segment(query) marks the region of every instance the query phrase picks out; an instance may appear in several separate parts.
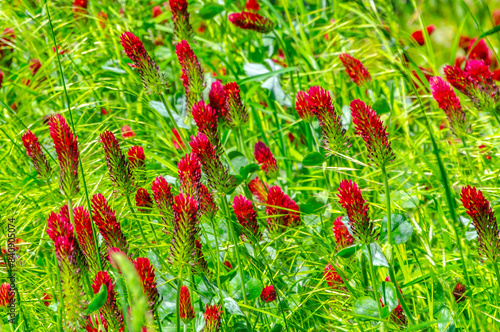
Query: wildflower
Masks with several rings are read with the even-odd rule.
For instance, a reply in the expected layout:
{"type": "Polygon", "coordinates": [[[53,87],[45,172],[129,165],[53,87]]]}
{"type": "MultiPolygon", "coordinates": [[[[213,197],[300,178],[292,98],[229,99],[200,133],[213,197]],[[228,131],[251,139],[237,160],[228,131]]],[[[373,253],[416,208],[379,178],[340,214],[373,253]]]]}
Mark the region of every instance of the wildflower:
{"type": "Polygon", "coordinates": [[[206,332],[218,332],[220,329],[222,314],[221,306],[219,305],[215,305],[209,306],[207,303],[206,308],[206,310],[204,314],[205,326],[203,331],[206,332]]]}
{"type": "Polygon", "coordinates": [[[269,285],[269,286],[264,287],[261,293],[260,297],[262,301],[267,302],[272,302],[276,300],[276,293],[275,289],[273,285],[269,285]]]}
{"type": "Polygon", "coordinates": [[[51,116],[49,120],[49,126],[50,132],[58,158],[61,170],[59,179],[61,192],[69,199],[79,192],[78,173],[79,154],[77,138],[68,125],[62,115],[57,114],[51,116]]]}
{"type": "Polygon", "coordinates": [[[371,81],[371,77],[368,71],[361,62],[350,55],[346,53],[344,53],[338,56],[344,66],[347,73],[351,79],[356,85],[361,86],[367,86],[371,81]]]}
{"type": "Polygon", "coordinates": [[[141,280],[144,292],[148,298],[149,308],[153,312],[159,304],[160,296],[158,292],[157,287],[155,275],[155,270],[148,258],[139,257],[134,260],[134,266],[138,273],[141,280]]]}
{"type": "Polygon", "coordinates": [[[130,126],[126,125],[124,125],[123,127],[122,125],[121,131],[122,137],[125,139],[131,138],[136,136],[135,132],[132,130],[130,126]]]}
{"type": "Polygon", "coordinates": [[[143,148],[139,146],[132,146],[127,152],[129,164],[130,171],[132,174],[132,180],[137,186],[145,182],[146,175],[145,162],[145,156],[143,148]]]}
{"type": "Polygon", "coordinates": [[[100,314],[105,318],[105,320],[112,329],[115,330],[119,329],[123,324],[123,315],[117,304],[115,285],[108,272],[104,271],[99,271],[96,275],[93,282],[91,286],[94,293],[95,294],[99,293],[101,287],[105,287],[107,291],[107,297],[106,301],[103,306],[99,310],[100,314]]]}
{"type": "Polygon", "coordinates": [[[131,32],[124,32],[121,36],[120,40],[126,54],[133,62],[132,67],[137,69],[143,83],[144,87],[148,93],[161,94],[168,86],[166,75],[162,73],[161,74],[158,66],[155,61],[151,59],[144,47],[142,41],[131,32]]]}
{"type": "Polygon", "coordinates": [[[7,307],[12,303],[14,302],[14,295],[12,291],[9,283],[5,282],[0,285],[0,308],[3,307],[7,307]]]}
{"type": "Polygon", "coordinates": [[[270,187],[267,183],[263,182],[260,178],[257,177],[255,178],[249,182],[248,187],[253,196],[256,198],[259,203],[264,204],[267,200],[268,194],[270,187]]]}
{"type": "Polygon", "coordinates": [[[357,134],[361,136],[365,142],[368,152],[369,158],[373,160],[376,165],[380,167],[385,166],[386,164],[394,159],[394,154],[391,148],[391,145],[388,139],[388,133],[380,118],[372,108],[359,100],[355,100],[351,102],[351,113],[357,134]]]}
{"type": "Polygon", "coordinates": [[[109,262],[113,268],[119,271],[120,269],[118,265],[116,264],[115,260],[116,255],[120,255],[128,260],[132,263],[134,262],[124,253],[124,252],[119,249],[114,247],[110,247],[107,251],[108,259],[109,262]]]}
{"type": "Polygon", "coordinates": [[[52,169],[46,158],[46,157],[42,150],[41,146],[37,137],[29,130],[22,136],[22,141],[25,148],[28,156],[32,161],[35,169],[40,177],[47,179],[52,175],[52,169]]]}
{"type": "Polygon", "coordinates": [[[108,17],[107,13],[101,11],[101,12],[98,13],[98,22],[101,28],[104,29],[106,28],[106,23],[108,19],[108,17]]]}
{"type": "MultiPolygon", "coordinates": [[[[16,36],[13,28],[5,28],[2,33],[0,37],[0,58],[2,59],[5,57],[14,50],[13,46],[16,40],[16,36]]],[[[9,59],[7,63],[8,67],[10,65],[11,59],[9,59]]]]}
{"type": "Polygon", "coordinates": [[[223,265],[226,266],[229,271],[233,269],[233,267],[229,261],[225,261],[224,260],[223,265]]]}
{"type": "Polygon", "coordinates": [[[136,206],[137,206],[139,211],[143,213],[148,213],[153,207],[153,202],[151,197],[147,190],[143,188],[139,188],[137,191],[135,198],[136,202],[136,206]]]}
{"type": "Polygon", "coordinates": [[[465,186],[461,192],[461,200],[466,212],[470,217],[478,235],[479,248],[485,256],[493,261],[497,259],[499,255],[500,245],[499,232],[497,222],[493,211],[488,200],[485,199],[481,191],[471,186],[465,186]]]}
{"type": "Polygon", "coordinates": [[[221,193],[229,193],[235,186],[235,180],[233,176],[228,173],[228,169],[222,163],[218,155],[214,146],[203,133],[198,133],[197,137],[192,135],[190,145],[194,154],[196,154],[200,161],[207,178],[209,186],[221,193]]]}
{"type": "Polygon", "coordinates": [[[203,75],[203,71],[199,62],[190,45],[186,40],[183,40],[176,45],[176,53],[182,69],[182,74],[181,79],[185,90],[187,101],[187,113],[190,113],[195,103],[203,99],[202,94],[206,84],[203,75]]]}
{"type": "Polygon", "coordinates": [[[373,232],[373,226],[368,215],[369,210],[369,206],[363,198],[358,185],[351,180],[343,180],[338,189],[339,204],[345,209],[348,216],[351,229],[352,232],[357,239],[363,243],[369,243],[374,235],[373,232]]]}
{"type": "Polygon", "coordinates": [[[351,245],[353,242],[353,238],[349,232],[347,228],[342,221],[343,216],[338,216],[335,220],[333,224],[333,232],[337,246],[340,249],[344,248],[351,245]]]}
{"type": "Polygon", "coordinates": [[[128,250],[128,245],[126,239],[121,230],[120,224],[117,222],[114,210],[109,205],[103,195],[99,193],[93,196],[91,200],[93,221],[97,226],[108,248],[117,248],[126,253],[128,250]]]}
{"type": "Polygon", "coordinates": [[[112,132],[108,131],[104,131],[100,136],[100,141],[102,142],[109,174],[113,184],[121,193],[128,195],[132,192],[134,187],[132,173],[129,165],[129,161],[125,156],[120,148],[118,141],[112,132]]]}
{"type": "Polygon", "coordinates": [[[194,242],[197,240],[198,228],[198,221],[197,214],[199,208],[196,199],[188,194],[181,193],[174,198],[174,205],[173,205],[175,225],[171,248],[171,253],[175,264],[179,266],[194,265],[196,247],[194,242]]]}
{"type": "MultiPolygon", "coordinates": [[[[414,40],[421,46],[423,46],[425,43],[424,35],[422,30],[418,30],[414,32],[413,32],[411,36],[413,40],[414,40]]],[[[430,25],[426,27],[427,34],[430,36],[434,31],[435,30],[435,26],[434,25],[430,25]]]]}
{"type": "MultiPolygon", "coordinates": [[[[233,204],[233,208],[238,221],[244,230],[248,234],[252,234],[258,240],[261,236],[257,220],[257,214],[253,205],[251,201],[246,198],[242,195],[234,197],[233,204]]],[[[246,235],[241,234],[243,241],[246,235]]]]}
{"type": "Polygon", "coordinates": [[[260,15],[256,13],[243,11],[240,13],[234,13],[230,14],[228,18],[231,23],[238,27],[242,29],[248,30],[252,30],[261,33],[266,33],[270,32],[274,29],[274,25],[272,21],[267,18],[260,15]]]}
{"type": "Polygon", "coordinates": [[[258,12],[260,8],[260,6],[257,0],[247,0],[245,6],[246,10],[252,12],[258,12]]]}
{"type": "Polygon", "coordinates": [[[294,227],[300,224],[301,219],[299,213],[299,207],[289,196],[285,194],[279,186],[274,186],[269,189],[268,197],[266,203],[266,213],[268,216],[267,223],[268,221],[268,228],[270,232],[284,232],[289,227],[294,227]]]}
{"type": "Polygon", "coordinates": [[[459,282],[458,282],[454,288],[453,290],[453,294],[456,302],[457,303],[463,302],[467,298],[465,294],[467,290],[465,285],[463,283],[459,282]]]}
{"type": "Polygon", "coordinates": [[[483,154],[485,159],[490,160],[491,160],[491,155],[489,155],[488,148],[488,146],[481,144],[483,145],[479,145],[479,147],[478,147],[481,154],[483,154]]]}
{"type": "Polygon", "coordinates": [[[500,25],[500,9],[495,9],[494,11],[493,9],[492,16],[494,22],[495,27],[496,26],[500,25]]]}
{"type": "Polygon", "coordinates": [[[206,135],[207,137],[216,148],[220,149],[220,145],[218,131],[218,116],[216,111],[212,107],[208,105],[203,101],[200,101],[194,104],[192,111],[193,118],[198,128],[198,131],[206,135]]]}
{"type": "Polygon", "coordinates": [[[242,104],[240,94],[240,88],[236,82],[230,82],[224,86],[224,92],[226,99],[225,104],[225,108],[227,111],[226,115],[226,119],[229,125],[233,127],[240,127],[248,120],[248,116],[247,111],[244,105],[242,104]]]}
{"type": "Polygon", "coordinates": [[[173,145],[176,150],[182,149],[185,149],[185,145],[180,136],[178,132],[174,127],[172,130],[173,135],[172,140],[173,145]]]}
{"type": "Polygon", "coordinates": [[[157,5],[153,7],[152,12],[152,18],[155,18],[161,15],[162,13],[162,11],[161,6],[157,5]]]}
{"type": "Polygon", "coordinates": [[[226,118],[228,111],[226,108],[226,93],[223,85],[220,81],[216,81],[212,83],[211,88],[209,92],[209,99],[211,108],[216,111],[219,118],[226,118]]]}
{"type": "Polygon", "coordinates": [[[178,40],[184,40],[191,41],[193,34],[192,27],[189,21],[189,15],[187,9],[188,5],[187,0],[169,0],[170,7],[172,11],[172,19],[174,23],[174,31],[176,36],[178,40]]]}
{"type": "Polygon", "coordinates": [[[256,143],[254,151],[254,156],[257,162],[261,167],[264,172],[271,177],[275,177],[278,171],[277,162],[269,148],[262,142],[260,141],[256,143]]]}
{"type": "Polygon", "coordinates": [[[97,250],[93,231],[89,213],[88,210],[81,206],[73,209],[75,226],[79,244],[87,262],[87,264],[92,272],[96,273],[99,269],[97,258],[99,254],[97,250]]]}
{"type": "Polygon", "coordinates": [[[206,216],[210,219],[214,217],[218,209],[218,207],[215,203],[212,193],[209,190],[204,184],[200,184],[199,193],[199,200],[201,213],[206,216]]]}
{"type": "Polygon", "coordinates": [[[308,123],[311,123],[314,119],[315,118],[314,109],[311,108],[308,102],[308,92],[303,91],[299,91],[297,94],[296,105],[296,109],[301,119],[308,123]]]}
{"type": "Polygon", "coordinates": [[[198,199],[199,193],[201,174],[201,169],[200,162],[196,154],[192,153],[191,154],[187,154],[182,158],[178,164],[178,171],[180,183],[180,188],[182,193],[188,194],[198,199]]]}
{"type": "Polygon", "coordinates": [[[3,85],[4,75],[4,74],[1,70],[0,73],[0,90],[3,85]]]}
{"type": "Polygon", "coordinates": [[[327,283],[330,287],[335,287],[339,285],[344,283],[342,279],[333,266],[330,263],[325,266],[324,270],[323,275],[327,283]]]}
{"type": "Polygon", "coordinates": [[[490,53],[491,50],[488,47],[484,39],[479,40],[475,46],[473,45],[476,43],[477,39],[478,38],[474,38],[470,40],[468,50],[469,50],[468,59],[479,60],[483,60],[485,64],[489,66],[491,62],[490,53]],[[473,46],[475,47],[473,49],[472,46],[473,46]]]}
{"type": "Polygon", "coordinates": [[[174,222],[173,212],[172,208],[173,202],[173,196],[171,190],[172,188],[170,184],[168,184],[164,177],[159,176],[154,180],[152,184],[152,188],[153,196],[157,206],[159,212],[167,226],[172,227],[174,222]]]}
{"type": "Polygon", "coordinates": [[[195,318],[195,313],[193,308],[191,304],[191,300],[190,293],[188,287],[184,286],[181,286],[180,292],[179,309],[180,313],[180,317],[184,323],[184,324],[188,324],[191,320],[195,318]]]}
{"type": "Polygon", "coordinates": [[[41,299],[43,300],[44,305],[48,307],[50,304],[50,303],[53,299],[51,295],[46,293],[44,293],[41,299]]]}
{"type": "Polygon", "coordinates": [[[106,320],[102,314],[97,315],[99,314],[95,313],[93,313],[86,317],[87,320],[85,330],[87,332],[99,332],[105,330],[103,331],[108,331],[108,324],[106,320]]]}
{"type": "MultiPolygon", "coordinates": [[[[392,310],[391,315],[391,320],[402,329],[406,326],[408,322],[401,305],[398,299],[398,305],[392,310]]],[[[385,305],[382,300],[382,298],[380,299],[381,307],[385,307],[385,305]]],[[[390,282],[391,280],[389,276],[385,279],[386,282],[390,282]]],[[[401,289],[399,289],[399,292],[401,292],[401,289]]]]}
{"type": "Polygon", "coordinates": [[[76,18],[83,15],[87,14],[88,0],[74,0],[73,5],[73,10],[75,17],[76,18]]]}

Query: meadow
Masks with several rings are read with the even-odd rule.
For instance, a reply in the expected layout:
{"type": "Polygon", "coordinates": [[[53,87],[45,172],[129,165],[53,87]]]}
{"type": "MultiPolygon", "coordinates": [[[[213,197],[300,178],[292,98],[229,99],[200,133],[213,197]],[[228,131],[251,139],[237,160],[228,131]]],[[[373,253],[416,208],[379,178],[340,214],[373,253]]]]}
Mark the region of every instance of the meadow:
{"type": "Polygon", "coordinates": [[[499,180],[500,70],[500,2],[484,0],[166,0],[16,0],[0,2],[0,287],[0,331],[62,331],[113,332],[248,331],[500,331],[500,234],[496,218],[500,204],[499,180]]]}

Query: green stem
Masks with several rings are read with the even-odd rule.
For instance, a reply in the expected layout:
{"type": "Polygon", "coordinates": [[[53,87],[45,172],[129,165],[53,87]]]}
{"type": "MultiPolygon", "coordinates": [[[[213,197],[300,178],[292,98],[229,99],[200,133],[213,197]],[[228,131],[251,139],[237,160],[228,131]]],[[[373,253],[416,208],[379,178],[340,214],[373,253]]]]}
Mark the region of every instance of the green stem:
{"type": "Polygon", "coordinates": [[[375,275],[371,250],[371,245],[366,243],[367,247],[369,256],[369,264],[371,280],[372,280],[372,285],[375,296],[375,300],[377,303],[380,317],[382,317],[382,309],[380,301],[379,302],[380,297],[377,286],[375,275]]]}
{"type": "Polygon", "coordinates": [[[168,100],[164,95],[165,94],[159,94],[163,104],[170,118],[182,141],[183,142],[179,142],[179,145],[184,152],[187,149],[189,152],[189,146],[188,142],[184,136],[183,132],[180,129],[172,114],[171,109],[173,109],[173,107],[168,100]]]}
{"type": "Polygon", "coordinates": [[[385,166],[386,165],[382,165],[381,168],[383,176],[384,181],[385,193],[386,200],[387,218],[387,233],[388,235],[387,244],[389,244],[390,255],[392,258],[392,234],[391,213],[390,191],[388,180],[388,178],[385,166]]]}
{"type": "Polygon", "coordinates": [[[213,228],[215,242],[216,246],[216,264],[217,280],[216,278],[217,285],[219,292],[219,296],[223,304],[222,298],[223,299],[221,286],[220,281],[220,253],[219,249],[218,232],[217,228],[215,227],[215,223],[213,219],[214,218],[211,218],[212,230],[213,228]]]}
{"type": "Polygon", "coordinates": [[[180,332],[181,330],[180,308],[180,298],[182,283],[182,272],[183,268],[181,267],[179,271],[178,278],[177,287],[177,291],[176,310],[176,318],[177,332],[180,332]]]}
{"type": "Polygon", "coordinates": [[[135,211],[130,200],[130,198],[128,192],[125,196],[130,209],[133,215],[137,221],[141,235],[143,239],[146,244],[150,245],[149,241],[147,240],[143,231],[142,226],[139,220],[136,215],[135,211]]]}

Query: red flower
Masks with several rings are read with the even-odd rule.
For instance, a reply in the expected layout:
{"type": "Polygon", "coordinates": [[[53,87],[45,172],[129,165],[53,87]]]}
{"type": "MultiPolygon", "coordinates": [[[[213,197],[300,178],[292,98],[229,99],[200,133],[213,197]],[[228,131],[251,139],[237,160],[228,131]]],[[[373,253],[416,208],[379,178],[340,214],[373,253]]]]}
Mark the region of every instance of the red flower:
{"type": "Polygon", "coordinates": [[[204,314],[205,323],[204,332],[218,332],[220,328],[222,311],[220,305],[215,305],[209,306],[207,303],[206,308],[206,310],[204,314]]]}
{"type": "Polygon", "coordinates": [[[198,198],[199,194],[199,190],[201,183],[200,181],[201,177],[201,168],[199,160],[196,154],[190,153],[192,154],[187,154],[182,158],[178,164],[178,171],[180,183],[180,190],[184,193],[194,197],[198,198]]]}
{"type": "Polygon", "coordinates": [[[324,270],[323,275],[327,283],[330,287],[334,288],[340,284],[344,283],[342,279],[335,269],[331,264],[327,264],[324,270]]]}
{"type": "Polygon", "coordinates": [[[96,249],[96,245],[89,213],[88,210],[81,206],[73,209],[75,226],[79,244],[89,267],[95,274],[99,269],[97,258],[99,254],[96,249]]]}
{"type": "Polygon", "coordinates": [[[60,188],[65,197],[71,198],[79,192],[78,174],[79,154],[77,138],[66,122],[63,116],[59,114],[55,114],[50,117],[49,122],[50,135],[51,135],[58,158],[61,169],[59,183],[60,181],[60,188]]]}
{"type": "Polygon", "coordinates": [[[262,301],[267,302],[272,302],[276,300],[276,293],[275,289],[273,285],[269,285],[269,286],[264,287],[261,293],[260,297],[262,301]]]}
{"type": "MultiPolygon", "coordinates": [[[[423,31],[422,30],[418,30],[414,32],[413,32],[411,36],[412,36],[412,39],[416,41],[421,46],[425,44],[425,40],[424,38],[423,31]]],[[[430,25],[426,27],[427,33],[430,36],[433,32],[435,30],[435,26],[434,25],[430,25]]]]}
{"type": "Polygon", "coordinates": [[[173,196],[171,190],[172,188],[170,184],[168,184],[164,177],[160,176],[153,181],[152,186],[152,190],[154,199],[157,205],[158,210],[164,221],[168,226],[173,226],[173,212],[172,208],[173,202],[173,196]]]}
{"type": "Polygon", "coordinates": [[[285,194],[279,186],[274,186],[269,189],[268,197],[266,203],[266,213],[268,216],[267,223],[268,221],[268,228],[270,232],[284,232],[289,227],[294,227],[300,224],[301,219],[298,206],[289,196],[285,194]]]}
{"type": "Polygon", "coordinates": [[[3,85],[4,74],[1,70],[0,72],[0,89],[1,89],[3,85]]]}
{"type": "MultiPolygon", "coordinates": [[[[251,201],[246,198],[242,195],[234,197],[233,204],[233,208],[238,221],[243,228],[248,234],[252,234],[259,240],[261,236],[257,219],[257,214],[253,205],[251,201]]],[[[242,234],[242,238],[244,239],[244,234],[242,234]]]]}
{"type": "Polygon", "coordinates": [[[190,293],[188,287],[184,286],[181,286],[180,293],[180,298],[179,303],[180,317],[184,323],[184,324],[188,324],[191,320],[195,318],[195,313],[191,304],[191,300],[190,293]]]}
{"type": "Polygon", "coordinates": [[[149,310],[154,311],[159,303],[160,297],[157,288],[155,274],[155,270],[148,258],[138,257],[134,262],[134,266],[138,273],[141,280],[144,291],[148,299],[149,305],[149,310]]]}
{"type": "Polygon", "coordinates": [[[161,6],[157,5],[153,7],[152,12],[152,18],[155,18],[161,15],[162,13],[162,11],[161,6]]]}
{"type": "Polygon", "coordinates": [[[105,320],[107,321],[108,325],[115,329],[119,329],[123,324],[123,316],[122,311],[118,309],[116,296],[115,285],[108,272],[104,271],[99,271],[96,275],[93,282],[91,286],[94,294],[98,294],[102,286],[106,288],[107,292],[107,299],[105,303],[99,311],[102,316],[104,316],[105,320]]]}
{"type": "Polygon", "coordinates": [[[50,294],[44,293],[42,298],[40,299],[44,300],[43,302],[45,306],[49,306],[51,301],[53,300],[52,296],[50,294]]]}
{"type": "Polygon", "coordinates": [[[16,38],[15,33],[13,28],[5,28],[2,33],[0,37],[0,58],[3,58],[8,53],[12,52],[14,49],[14,45],[16,38]]]}
{"type": "Polygon", "coordinates": [[[463,283],[459,282],[458,282],[454,288],[453,290],[453,294],[456,302],[457,303],[463,302],[467,298],[465,295],[466,291],[467,291],[466,287],[463,283]]]}
{"type": "Polygon", "coordinates": [[[196,248],[195,243],[198,237],[198,218],[197,216],[199,208],[198,203],[195,198],[187,194],[181,193],[174,198],[174,205],[173,205],[175,225],[172,241],[171,251],[174,263],[179,266],[194,265],[195,261],[196,248]]]}
{"type": "Polygon", "coordinates": [[[200,101],[194,104],[192,111],[193,118],[198,128],[198,131],[206,135],[214,145],[218,148],[220,148],[219,138],[218,133],[218,118],[217,111],[203,101],[200,101]]]}
{"type": "Polygon", "coordinates": [[[485,155],[485,159],[490,160],[491,160],[491,156],[490,156],[488,151],[485,152],[484,150],[488,150],[488,146],[484,145],[480,145],[479,148],[481,154],[485,155]]]}
{"type": "Polygon", "coordinates": [[[492,12],[492,16],[494,23],[495,27],[496,26],[500,25],[500,9],[496,9],[492,12]]]}
{"type": "Polygon", "coordinates": [[[349,232],[347,228],[342,221],[343,216],[338,216],[335,220],[333,224],[333,228],[332,228],[336,243],[338,248],[341,249],[351,245],[354,241],[353,238],[349,232]]]}
{"type": "Polygon", "coordinates": [[[347,73],[351,79],[356,85],[361,86],[368,85],[371,81],[371,77],[368,71],[361,62],[350,55],[346,53],[344,53],[338,56],[344,66],[347,73]]]}
{"type": "Polygon", "coordinates": [[[253,12],[251,11],[255,12],[259,11],[260,7],[260,6],[257,0],[247,0],[246,3],[245,7],[247,11],[253,12]]]}
{"type": "Polygon", "coordinates": [[[391,148],[391,145],[388,139],[388,133],[380,118],[373,109],[360,100],[355,100],[351,102],[351,113],[357,134],[361,136],[365,142],[368,152],[369,158],[373,160],[376,165],[380,167],[385,165],[394,159],[394,154],[391,148]]]}
{"type": "Polygon", "coordinates": [[[274,27],[273,22],[267,18],[260,15],[256,13],[243,11],[240,13],[234,13],[230,14],[228,18],[231,23],[238,27],[242,29],[248,30],[252,30],[261,33],[267,33],[272,31],[274,27]]]}
{"type": "Polygon", "coordinates": [[[122,125],[121,132],[122,136],[124,139],[131,138],[136,136],[135,132],[132,130],[130,126],[126,125],[124,125],[123,127],[122,125]]]}
{"type": "Polygon", "coordinates": [[[262,142],[260,141],[256,143],[254,151],[254,156],[257,162],[261,167],[264,172],[271,177],[275,177],[277,175],[278,169],[276,160],[273,155],[269,148],[262,142]]]}
{"type": "MultiPolygon", "coordinates": [[[[392,310],[391,315],[391,320],[396,324],[402,329],[406,326],[408,322],[401,305],[398,300],[398,305],[392,310]]],[[[382,300],[382,298],[380,298],[381,307],[385,307],[385,305],[382,300]]],[[[391,280],[389,276],[385,279],[386,282],[390,282],[391,280]]],[[[399,289],[399,292],[401,292],[401,289],[399,289]]]]}
{"type": "Polygon", "coordinates": [[[207,216],[210,219],[214,217],[218,209],[218,208],[215,202],[212,194],[206,186],[202,184],[200,184],[199,193],[200,198],[199,196],[200,209],[202,214],[207,216]]]}
{"type": "Polygon", "coordinates": [[[483,60],[485,64],[489,66],[491,62],[490,54],[490,50],[487,45],[484,39],[479,40],[472,50],[470,48],[476,43],[477,39],[478,38],[474,38],[470,40],[469,46],[469,52],[468,59],[483,60]]]}
{"type": "Polygon", "coordinates": [[[462,187],[461,196],[461,200],[466,212],[470,217],[478,235],[478,241],[480,249],[485,256],[493,261],[498,258],[500,250],[500,240],[498,237],[499,232],[496,218],[488,200],[485,199],[481,191],[471,186],[462,187]]]}
{"type": "Polygon", "coordinates": [[[52,173],[52,169],[46,158],[46,157],[42,150],[41,146],[37,137],[29,130],[22,136],[22,141],[25,148],[28,156],[32,161],[35,169],[40,177],[48,179],[52,173]]]}
{"type": "Polygon", "coordinates": [[[133,190],[133,178],[131,170],[129,166],[129,161],[125,156],[120,148],[118,141],[112,132],[108,131],[104,131],[100,136],[100,141],[102,142],[107,166],[110,177],[114,186],[125,195],[129,195],[133,190]]]}
{"type": "Polygon", "coordinates": [[[101,11],[101,12],[98,13],[98,22],[101,28],[104,29],[106,28],[106,24],[108,17],[107,13],[101,11]]]}
{"type": "Polygon", "coordinates": [[[29,67],[31,71],[33,76],[35,76],[41,67],[41,63],[39,59],[32,59],[28,62],[30,63],[29,67]]]}
{"type": "Polygon", "coordinates": [[[173,145],[176,150],[180,149],[182,146],[182,149],[185,149],[185,145],[180,136],[178,132],[174,127],[172,130],[173,135],[172,140],[173,145]]]}
{"type": "Polygon", "coordinates": [[[176,54],[182,69],[182,75],[181,79],[185,90],[187,101],[187,113],[190,113],[195,103],[203,99],[202,94],[206,84],[203,75],[203,71],[199,62],[190,45],[186,40],[183,40],[176,45],[176,54]]]}
{"type": "Polygon", "coordinates": [[[263,204],[267,201],[268,195],[268,194],[270,187],[268,184],[263,182],[260,178],[257,177],[255,178],[249,182],[248,187],[253,196],[257,199],[257,201],[263,204]]]}
{"type": "Polygon", "coordinates": [[[236,82],[231,82],[224,85],[224,94],[226,98],[225,104],[225,108],[227,111],[226,115],[226,119],[229,125],[233,127],[241,127],[248,119],[248,115],[247,111],[245,107],[242,103],[240,95],[240,88],[236,82]]]}
{"type": "Polygon", "coordinates": [[[74,0],[73,5],[73,9],[75,17],[84,16],[82,15],[87,14],[88,0],[74,0]]]}
{"type": "Polygon", "coordinates": [[[185,0],[169,0],[169,4],[172,12],[172,19],[174,23],[174,30],[177,40],[191,40],[193,34],[192,27],[189,21],[189,14],[187,10],[188,6],[188,2],[185,0]]]}
{"type": "Polygon", "coordinates": [[[315,117],[314,110],[309,104],[308,99],[308,92],[303,91],[299,91],[297,94],[296,103],[296,109],[301,119],[303,119],[305,122],[310,123],[314,120],[315,117]]]}
{"type": "Polygon", "coordinates": [[[104,327],[104,331],[108,331],[108,324],[106,320],[102,314],[99,314],[99,317],[97,313],[93,313],[89,316],[87,316],[87,318],[85,330],[87,332],[100,332],[104,327]],[[102,324],[99,323],[99,318],[100,320],[102,324]]]}
{"type": "Polygon", "coordinates": [[[153,202],[151,197],[147,190],[143,188],[139,188],[137,191],[135,198],[136,202],[136,206],[137,206],[139,211],[143,213],[148,213],[153,207],[153,202]]]}
{"type": "Polygon", "coordinates": [[[345,209],[349,219],[349,223],[351,227],[351,230],[356,237],[363,243],[370,243],[370,241],[373,236],[373,226],[368,215],[369,210],[369,206],[363,198],[360,190],[357,184],[350,180],[343,180],[338,189],[339,204],[345,209]]]}
{"type": "Polygon", "coordinates": [[[226,108],[226,95],[225,91],[224,86],[220,81],[216,81],[212,83],[209,95],[210,106],[216,111],[219,117],[227,117],[228,110],[226,108]]]}
{"type": "Polygon", "coordinates": [[[230,262],[228,261],[224,261],[223,264],[225,266],[229,269],[227,270],[232,270],[233,268],[230,262]]]}
{"type": "Polygon", "coordinates": [[[14,303],[14,293],[13,291],[11,292],[10,284],[6,282],[0,285],[0,307],[4,307],[4,308],[8,307],[11,303],[14,303]]]}
{"type": "Polygon", "coordinates": [[[111,208],[103,195],[99,193],[93,196],[91,200],[93,221],[97,226],[108,248],[117,248],[126,253],[128,250],[128,245],[126,239],[121,230],[120,224],[116,221],[115,212],[111,208]]]}
{"type": "Polygon", "coordinates": [[[143,148],[139,146],[132,146],[127,152],[130,169],[132,176],[132,180],[137,186],[144,182],[146,177],[145,160],[145,156],[143,148]]]}

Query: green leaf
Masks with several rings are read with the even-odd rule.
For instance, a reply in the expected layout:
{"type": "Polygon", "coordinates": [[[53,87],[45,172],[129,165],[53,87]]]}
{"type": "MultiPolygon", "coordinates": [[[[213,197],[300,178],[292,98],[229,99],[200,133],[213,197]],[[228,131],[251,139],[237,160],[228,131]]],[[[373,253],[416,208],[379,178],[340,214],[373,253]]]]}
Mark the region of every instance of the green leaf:
{"type": "MultiPolygon", "coordinates": [[[[360,298],[355,302],[354,307],[354,313],[358,315],[372,317],[376,318],[380,318],[377,302],[373,299],[371,297],[365,296],[360,298]]],[[[363,320],[362,317],[361,320],[363,320]]]]}
{"type": "Polygon", "coordinates": [[[283,328],[284,327],[280,324],[276,324],[271,331],[272,332],[281,332],[283,328]]]}
{"type": "Polygon", "coordinates": [[[323,164],[324,161],[325,163],[325,158],[321,153],[317,152],[312,152],[305,156],[303,160],[302,159],[302,164],[305,166],[317,166],[323,164]]]}
{"type": "Polygon", "coordinates": [[[247,165],[240,168],[239,173],[240,174],[242,178],[246,179],[248,176],[248,175],[257,171],[261,168],[260,167],[259,165],[254,163],[251,163],[247,165]]]}
{"type": "Polygon", "coordinates": [[[354,245],[344,248],[336,253],[335,256],[346,258],[350,257],[358,250],[360,246],[356,244],[357,245],[354,245]]]}
{"type": "MultiPolygon", "coordinates": [[[[407,242],[410,238],[413,232],[413,226],[410,221],[408,221],[406,217],[402,215],[398,214],[391,214],[391,236],[394,244],[401,244],[407,242]]],[[[383,242],[387,242],[387,236],[388,238],[387,229],[387,216],[384,216],[381,229],[380,237],[383,242]]]]}
{"type": "Polygon", "coordinates": [[[372,109],[376,111],[378,115],[384,114],[390,112],[391,110],[390,106],[388,102],[385,98],[381,97],[382,98],[378,98],[372,106],[372,109]]]}
{"type": "MultiPolygon", "coordinates": [[[[387,260],[381,248],[378,243],[371,243],[370,246],[369,244],[372,257],[372,263],[374,266],[378,266],[389,267],[388,261],[387,260]]],[[[368,245],[362,245],[362,250],[366,257],[369,259],[368,245]]]]}
{"type": "Polygon", "coordinates": [[[100,290],[98,294],[97,293],[89,304],[86,310],[86,315],[90,315],[91,313],[96,311],[100,309],[105,303],[107,299],[108,295],[107,289],[106,287],[102,285],[100,290]]]}
{"type": "Polygon", "coordinates": [[[257,279],[253,278],[252,278],[245,284],[247,296],[247,300],[253,300],[257,298],[261,293],[263,289],[263,285],[261,281],[257,279]]]}
{"type": "Polygon", "coordinates": [[[237,303],[233,298],[227,297],[225,299],[224,297],[224,302],[225,308],[230,314],[235,315],[245,316],[241,310],[241,309],[237,303]]]}
{"type": "Polygon", "coordinates": [[[438,331],[441,332],[454,332],[455,330],[455,326],[450,309],[446,307],[445,307],[441,309],[437,315],[438,327],[438,331]]]}
{"type": "Polygon", "coordinates": [[[212,19],[215,16],[223,12],[225,8],[224,6],[214,3],[206,3],[200,10],[198,14],[200,17],[206,20],[212,19]]]}
{"type": "Polygon", "coordinates": [[[397,298],[396,291],[396,289],[393,283],[384,281],[379,287],[379,293],[381,294],[381,298],[384,305],[388,306],[389,310],[387,311],[391,312],[398,306],[399,302],[397,298]]]}
{"type": "Polygon", "coordinates": [[[326,205],[324,201],[317,197],[312,197],[306,201],[306,203],[300,205],[299,207],[301,212],[305,214],[310,214],[317,213],[324,209],[326,205]]]}

